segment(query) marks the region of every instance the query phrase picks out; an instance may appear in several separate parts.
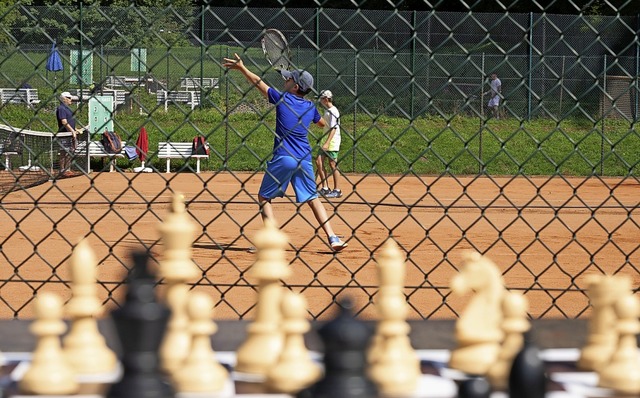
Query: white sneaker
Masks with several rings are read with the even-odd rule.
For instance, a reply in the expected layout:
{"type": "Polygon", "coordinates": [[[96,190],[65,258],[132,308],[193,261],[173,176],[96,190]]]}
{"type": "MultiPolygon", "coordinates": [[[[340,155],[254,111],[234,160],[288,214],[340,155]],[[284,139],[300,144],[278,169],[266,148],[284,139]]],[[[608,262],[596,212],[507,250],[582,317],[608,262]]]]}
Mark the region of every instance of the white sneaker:
{"type": "Polygon", "coordinates": [[[332,248],[335,252],[339,252],[341,251],[349,245],[347,243],[342,241],[339,237],[335,236],[331,236],[329,239],[329,242],[332,248]]]}

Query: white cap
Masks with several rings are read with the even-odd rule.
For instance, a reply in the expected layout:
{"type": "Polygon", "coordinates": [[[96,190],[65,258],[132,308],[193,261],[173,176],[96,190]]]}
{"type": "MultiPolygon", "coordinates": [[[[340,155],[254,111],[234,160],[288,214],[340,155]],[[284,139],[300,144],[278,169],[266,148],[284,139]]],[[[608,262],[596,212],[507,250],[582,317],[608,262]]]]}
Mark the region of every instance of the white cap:
{"type": "Polygon", "coordinates": [[[329,99],[333,98],[333,95],[331,91],[329,90],[323,90],[320,94],[320,98],[329,98],[329,99]]]}
{"type": "Polygon", "coordinates": [[[61,94],[60,95],[60,99],[66,98],[73,99],[73,95],[71,95],[71,93],[67,91],[66,91],[61,94]]]}

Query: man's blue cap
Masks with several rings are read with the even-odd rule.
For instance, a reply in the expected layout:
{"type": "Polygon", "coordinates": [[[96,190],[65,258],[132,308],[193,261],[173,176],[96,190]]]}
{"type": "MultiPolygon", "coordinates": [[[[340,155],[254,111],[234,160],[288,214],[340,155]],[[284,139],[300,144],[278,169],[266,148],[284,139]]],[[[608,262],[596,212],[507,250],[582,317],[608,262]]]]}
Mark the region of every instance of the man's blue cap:
{"type": "Polygon", "coordinates": [[[292,78],[296,84],[298,84],[301,91],[308,92],[312,88],[314,84],[314,80],[312,76],[309,72],[302,70],[297,70],[291,71],[285,70],[281,70],[281,75],[286,79],[292,78]]]}

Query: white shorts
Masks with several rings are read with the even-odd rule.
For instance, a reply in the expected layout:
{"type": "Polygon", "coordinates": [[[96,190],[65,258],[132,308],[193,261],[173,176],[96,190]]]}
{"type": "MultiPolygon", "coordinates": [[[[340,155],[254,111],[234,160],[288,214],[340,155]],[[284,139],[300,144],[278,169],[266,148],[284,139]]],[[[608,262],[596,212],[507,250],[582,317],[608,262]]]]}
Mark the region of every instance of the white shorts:
{"type": "Polygon", "coordinates": [[[500,101],[500,97],[498,94],[490,99],[488,103],[488,107],[495,107],[499,106],[500,101]]]}

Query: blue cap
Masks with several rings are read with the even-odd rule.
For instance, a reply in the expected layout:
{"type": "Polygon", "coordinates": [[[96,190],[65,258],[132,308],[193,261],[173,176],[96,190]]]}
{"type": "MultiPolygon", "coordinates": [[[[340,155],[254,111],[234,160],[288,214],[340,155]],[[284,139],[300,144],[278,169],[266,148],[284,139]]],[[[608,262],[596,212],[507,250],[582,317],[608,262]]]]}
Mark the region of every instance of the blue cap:
{"type": "Polygon", "coordinates": [[[301,91],[306,92],[312,88],[314,84],[314,80],[312,76],[309,72],[302,70],[297,70],[291,71],[285,70],[281,70],[281,75],[286,79],[292,78],[296,84],[298,84],[301,91]]]}

